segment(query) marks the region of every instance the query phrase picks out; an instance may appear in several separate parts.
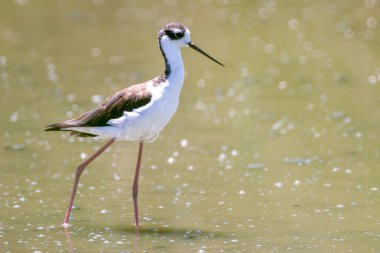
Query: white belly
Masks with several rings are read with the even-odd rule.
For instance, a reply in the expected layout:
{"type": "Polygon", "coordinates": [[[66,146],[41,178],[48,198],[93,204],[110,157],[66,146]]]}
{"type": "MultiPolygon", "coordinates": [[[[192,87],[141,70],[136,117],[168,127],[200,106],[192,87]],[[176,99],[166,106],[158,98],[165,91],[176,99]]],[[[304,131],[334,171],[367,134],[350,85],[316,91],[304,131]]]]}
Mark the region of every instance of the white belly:
{"type": "Polygon", "coordinates": [[[125,112],[123,116],[115,120],[112,120],[108,123],[114,128],[119,128],[112,130],[118,132],[118,136],[114,136],[121,140],[134,141],[152,141],[156,139],[161,131],[168,123],[177,110],[178,104],[178,98],[174,100],[166,98],[154,102],[152,105],[148,104],[145,109],[140,110],[136,110],[132,112],[125,112]]]}
{"type": "Polygon", "coordinates": [[[182,84],[178,85],[178,82],[176,88],[169,87],[170,84],[167,80],[166,85],[159,87],[152,87],[152,99],[148,104],[131,112],[124,112],[123,116],[107,121],[110,126],[98,127],[78,127],[68,128],[68,130],[73,130],[93,134],[98,136],[101,138],[117,138],[118,140],[131,141],[154,141],[158,136],[160,132],[168,123],[176,111],[179,103],[179,97],[182,84]]]}

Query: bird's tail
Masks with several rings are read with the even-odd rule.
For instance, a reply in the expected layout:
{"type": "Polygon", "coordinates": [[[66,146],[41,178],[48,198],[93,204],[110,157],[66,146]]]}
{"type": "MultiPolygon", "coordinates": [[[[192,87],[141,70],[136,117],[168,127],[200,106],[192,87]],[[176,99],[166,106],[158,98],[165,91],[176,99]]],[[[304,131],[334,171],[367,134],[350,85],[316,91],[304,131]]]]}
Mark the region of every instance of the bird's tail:
{"type": "Polygon", "coordinates": [[[51,124],[44,127],[46,127],[45,131],[59,131],[66,130],[64,129],[70,127],[70,126],[64,123],[53,123],[55,124],[51,124]]]}
{"type": "Polygon", "coordinates": [[[96,137],[97,135],[89,133],[72,130],[66,128],[72,127],[72,125],[64,122],[62,123],[58,123],[47,125],[45,131],[69,131],[69,135],[71,136],[82,137],[96,137]]]}

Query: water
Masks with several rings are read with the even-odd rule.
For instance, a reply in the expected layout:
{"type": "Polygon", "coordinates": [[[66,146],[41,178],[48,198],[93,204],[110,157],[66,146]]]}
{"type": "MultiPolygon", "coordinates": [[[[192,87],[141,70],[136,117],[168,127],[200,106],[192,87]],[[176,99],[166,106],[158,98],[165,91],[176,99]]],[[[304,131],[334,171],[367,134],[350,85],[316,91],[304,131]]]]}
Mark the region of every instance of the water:
{"type": "Polygon", "coordinates": [[[55,3],[19,0],[2,4],[0,19],[0,65],[1,117],[0,245],[3,252],[65,252],[69,251],[148,252],[380,252],[379,162],[380,84],[379,3],[375,1],[259,1],[255,2],[227,1],[176,2],[172,1],[145,3],[135,1],[55,3]],[[112,93],[131,84],[147,80],[161,73],[164,68],[156,40],[157,31],[173,19],[185,23],[191,28],[193,41],[227,66],[223,68],[190,49],[184,49],[183,54],[187,75],[178,112],[157,141],[145,146],[139,196],[142,228],[138,234],[134,231],[131,186],[137,150],[137,143],[116,143],[83,173],[71,225],[66,231],[61,226],[67,206],[75,168],[81,161],[93,153],[103,143],[92,139],[76,139],[60,133],[43,133],[44,125],[72,117],[91,109],[112,93]]]}

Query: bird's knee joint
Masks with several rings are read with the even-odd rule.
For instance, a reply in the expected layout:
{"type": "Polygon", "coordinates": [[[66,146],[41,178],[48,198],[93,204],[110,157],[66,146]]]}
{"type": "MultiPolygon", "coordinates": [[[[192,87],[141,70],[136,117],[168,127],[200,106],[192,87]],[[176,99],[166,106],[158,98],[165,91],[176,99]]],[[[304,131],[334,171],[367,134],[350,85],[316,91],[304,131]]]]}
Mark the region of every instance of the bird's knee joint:
{"type": "Polygon", "coordinates": [[[133,199],[137,199],[138,195],[138,191],[133,190],[132,193],[133,199]]]}
{"type": "Polygon", "coordinates": [[[82,173],[84,169],[85,168],[83,168],[80,166],[77,168],[76,175],[78,178],[82,173]]]}

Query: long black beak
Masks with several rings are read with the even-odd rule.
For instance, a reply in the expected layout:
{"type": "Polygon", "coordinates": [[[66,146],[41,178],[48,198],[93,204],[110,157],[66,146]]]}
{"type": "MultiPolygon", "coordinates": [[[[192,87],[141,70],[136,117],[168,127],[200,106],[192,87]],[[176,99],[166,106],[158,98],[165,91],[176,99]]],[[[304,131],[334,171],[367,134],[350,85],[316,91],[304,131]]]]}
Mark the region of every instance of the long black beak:
{"type": "Polygon", "coordinates": [[[220,65],[224,67],[225,67],[224,65],[217,60],[212,57],[205,52],[197,46],[191,42],[188,43],[188,44],[190,48],[191,48],[197,51],[210,59],[220,65]]]}

